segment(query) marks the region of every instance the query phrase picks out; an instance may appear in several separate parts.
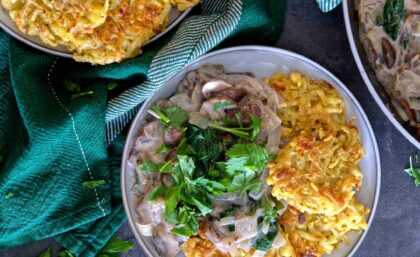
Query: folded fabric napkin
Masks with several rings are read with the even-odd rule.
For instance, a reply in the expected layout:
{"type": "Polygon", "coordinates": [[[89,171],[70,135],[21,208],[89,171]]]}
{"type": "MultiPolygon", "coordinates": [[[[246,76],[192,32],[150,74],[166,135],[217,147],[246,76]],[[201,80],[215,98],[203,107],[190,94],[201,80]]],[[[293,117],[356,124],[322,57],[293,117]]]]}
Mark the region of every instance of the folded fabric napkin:
{"type": "Polygon", "coordinates": [[[332,10],[336,7],[341,3],[341,0],[316,0],[318,4],[320,9],[324,12],[328,12],[332,10]]]}
{"type": "Polygon", "coordinates": [[[0,251],[27,242],[53,236],[65,247],[79,257],[93,257],[118,228],[125,218],[120,198],[119,167],[124,138],[121,133],[130,121],[143,101],[164,84],[166,80],[193,60],[216,47],[244,44],[273,44],[278,38],[282,27],[285,10],[285,0],[206,0],[174,31],[144,48],[144,54],[123,63],[104,66],[93,66],[55,57],[30,48],[12,39],[0,31],[0,251]],[[92,95],[72,99],[70,89],[79,84],[81,92],[92,91],[92,95]],[[120,85],[111,91],[106,88],[112,82],[120,85]]]}

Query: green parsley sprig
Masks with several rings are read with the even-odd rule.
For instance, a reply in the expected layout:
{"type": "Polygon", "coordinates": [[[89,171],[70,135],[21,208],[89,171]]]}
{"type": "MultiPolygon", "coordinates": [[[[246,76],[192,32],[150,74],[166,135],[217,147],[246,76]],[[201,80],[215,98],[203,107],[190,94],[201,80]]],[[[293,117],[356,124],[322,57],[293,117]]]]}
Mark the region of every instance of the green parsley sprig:
{"type": "Polygon", "coordinates": [[[260,132],[261,126],[261,119],[252,114],[250,117],[251,121],[251,125],[248,127],[243,127],[242,123],[242,119],[237,115],[236,117],[240,126],[238,127],[229,127],[223,126],[213,123],[209,123],[208,126],[216,129],[222,131],[230,133],[238,137],[248,139],[254,142],[255,142],[257,137],[260,132]]]}
{"type": "MultiPolygon", "coordinates": [[[[418,186],[420,185],[420,167],[414,167],[413,164],[412,156],[410,156],[409,161],[409,167],[403,170],[406,172],[411,176],[414,178],[415,185],[418,186]]],[[[416,163],[418,160],[418,156],[416,153],[416,163]]]]}
{"type": "Polygon", "coordinates": [[[150,112],[151,114],[157,118],[165,125],[177,128],[180,128],[188,119],[188,114],[178,106],[166,108],[159,108],[156,104],[152,104],[151,108],[152,112],[150,112]]]}

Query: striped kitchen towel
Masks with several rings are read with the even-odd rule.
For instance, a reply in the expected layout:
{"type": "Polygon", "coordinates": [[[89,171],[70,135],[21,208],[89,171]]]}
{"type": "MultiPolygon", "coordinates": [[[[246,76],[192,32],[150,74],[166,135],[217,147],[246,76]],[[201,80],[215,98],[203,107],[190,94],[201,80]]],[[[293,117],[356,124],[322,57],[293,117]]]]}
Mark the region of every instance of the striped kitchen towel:
{"type": "Polygon", "coordinates": [[[323,12],[328,12],[332,10],[336,7],[341,3],[341,0],[316,0],[319,6],[319,7],[322,11],[323,12]]]}

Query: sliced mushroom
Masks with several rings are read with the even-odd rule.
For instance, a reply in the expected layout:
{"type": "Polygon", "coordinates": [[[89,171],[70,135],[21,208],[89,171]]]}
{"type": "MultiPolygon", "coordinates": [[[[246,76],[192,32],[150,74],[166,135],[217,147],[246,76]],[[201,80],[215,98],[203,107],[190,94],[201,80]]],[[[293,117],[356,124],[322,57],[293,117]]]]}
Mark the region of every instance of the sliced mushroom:
{"type": "Polygon", "coordinates": [[[262,129],[266,129],[270,131],[274,130],[281,125],[281,121],[276,113],[266,106],[265,106],[261,100],[251,96],[248,96],[241,100],[239,104],[243,122],[246,125],[250,124],[250,115],[254,115],[262,119],[262,129]]]}
{"type": "Polygon", "coordinates": [[[180,247],[179,242],[173,234],[168,231],[162,226],[158,226],[154,231],[153,238],[153,240],[155,243],[156,250],[159,252],[160,256],[169,257],[175,257],[178,253],[180,251],[180,247]]]}
{"type": "Polygon", "coordinates": [[[171,97],[170,100],[172,102],[176,105],[178,106],[188,113],[191,112],[197,111],[199,109],[200,105],[198,104],[194,104],[191,100],[187,94],[183,93],[179,94],[177,94],[171,97]]]}
{"type": "Polygon", "coordinates": [[[215,78],[217,78],[224,74],[225,73],[224,66],[222,65],[204,65],[199,69],[197,71],[198,75],[196,76],[203,82],[207,82],[215,78]]]}
{"type": "Polygon", "coordinates": [[[177,93],[181,94],[183,93],[189,95],[191,95],[192,90],[193,91],[197,75],[197,71],[191,71],[189,72],[188,72],[185,78],[180,82],[178,87],[177,89],[177,93]]]}
{"type": "Polygon", "coordinates": [[[264,83],[263,86],[263,88],[267,95],[267,107],[271,109],[272,111],[276,112],[278,111],[280,107],[281,99],[280,95],[270,86],[264,83]]]}
{"type": "Polygon", "coordinates": [[[136,226],[142,235],[145,236],[149,237],[153,235],[153,224],[149,223],[150,224],[142,224],[135,222],[136,226]]]}
{"type": "Polygon", "coordinates": [[[226,89],[233,88],[233,86],[222,80],[213,80],[204,84],[202,88],[202,93],[205,98],[209,98],[217,93],[222,91],[226,89]]]}
{"type": "Polygon", "coordinates": [[[208,127],[208,123],[211,121],[205,115],[198,112],[194,112],[189,114],[189,123],[203,129],[205,129],[208,127]]]}
{"type": "Polygon", "coordinates": [[[163,128],[161,124],[157,121],[154,121],[149,123],[144,126],[142,134],[139,136],[135,144],[135,148],[137,151],[144,152],[152,152],[157,150],[163,143],[163,128]]]}
{"type": "Polygon", "coordinates": [[[164,209],[165,207],[163,198],[160,198],[156,201],[142,201],[142,202],[138,207],[136,211],[137,211],[138,217],[138,223],[143,225],[148,224],[152,224],[157,225],[163,222],[163,217],[164,209]]]}
{"type": "Polygon", "coordinates": [[[366,32],[366,36],[368,40],[367,43],[367,44],[371,50],[371,54],[368,57],[372,58],[369,60],[373,63],[376,63],[377,59],[382,53],[381,38],[379,34],[376,30],[372,29],[370,29],[366,32]]]}
{"type": "Polygon", "coordinates": [[[270,131],[272,131],[279,127],[281,125],[281,121],[278,115],[269,108],[265,106],[263,106],[262,113],[262,117],[261,115],[262,121],[262,128],[264,128],[270,131]]]}
{"type": "Polygon", "coordinates": [[[370,45],[369,50],[368,56],[369,60],[371,60],[372,63],[374,63],[378,62],[379,58],[377,53],[373,47],[371,46],[373,45],[370,45]]]}
{"type": "Polygon", "coordinates": [[[245,125],[249,125],[251,122],[251,118],[250,120],[251,115],[258,116],[256,117],[261,117],[262,115],[262,108],[264,104],[263,104],[261,100],[250,96],[245,96],[247,97],[243,98],[239,104],[242,121],[245,125]]]}
{"type": "Polygon", "coordinates": [[[411,14],[420,14],[420,4],[419,0],[406,0],[405,3],[405,9],[406,13],[411,14]]]}
{"type": "Polygon", "coordinates": [[[174,103],[166,99],[160,99],[156,101],[155,104],[160,108],[169,108],[174,106],[174,103]]]}
{"type": "Polygon", "coordinates": [[[394,65],[396,60],[396,51],[394,47],[389,41],[387,38],[382,38],[382,47],[384,59],[387,66],[390,70],[394,65]]]}
{"type": "Polygon", "coordinates": [[[400,99],[399,101],[401,105],[401,106],[410,120],[414,121],[418,120],[416,118],[416,114],[414,110],[410,108],[410,107],[409,103],[405,100],[404,99],[400,99]]]}
{"type": "Polygon", "coordinates": [[[272,154],[277,154],[279,151],[280,144],[281,142],[281,126],[279,126],[275,129],[267,133],[268,134],[266,146],[267,151],[272,154]]]}
{"type": "Polygon", "coordinates": [[[204,115],[206,115],[212,120],[217,120],[222,118],[225,117],[228,110],[236,109],[238,107],[237,106],[236,102],[229,98],[225,97],[213,97],[203,103],[200,109],[200,113],[204,115]]]}
{"type": "Polygon", "coordinates": [[[196,84],[193,90],[192,89],[190,100],[191,98],[191,103],[195,105],[199,105],[203,102],[204,98],[202,92],[202,87],[201,83],[196,83],[196,84]]]}
{"type": "Polygon", "coordinates": [[[164,136],[164,141],[167,145],[174,146],[178,145],[183,134],[180,130],[176,128],[171,127],[165,131],[164,136]]]}
{"type": "Polygon", "coordinates": [[[246,95],[246,91],[242,89],[232,88],[228,88],[214,94],[214,96],[218,96],[227,97],[235,101],[239,101],[246,95]]]}
{"type": "Polygon", "coordinates": [[[241,89],[245,90],[247,94],[256,97],[261,100],[265,100],[267,99],[267,95],[263,87],[261,82],[256,78],[245,75],[226,75],[222,77],[227,83],[234,85],[236,89],[241,89]]]}

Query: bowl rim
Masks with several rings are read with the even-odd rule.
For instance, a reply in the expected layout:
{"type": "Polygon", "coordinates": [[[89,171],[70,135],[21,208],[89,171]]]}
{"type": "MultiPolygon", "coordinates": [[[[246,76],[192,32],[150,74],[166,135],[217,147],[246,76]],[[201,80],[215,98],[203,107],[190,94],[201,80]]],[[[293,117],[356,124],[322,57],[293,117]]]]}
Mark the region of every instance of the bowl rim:
{"type": "Polygon", "coordinates": [[[420,141],[418,140],[404,128],[402,124],[398,121],[394,115],[388,108],[382,99],[373,85],[362,62],[359,52],[358,48],[356,46],[355,36],[353,33],[351,26],[350,16],[349,1],[355,1],[353,0],[343,0],[343,12],[346,30],[347,36],[351,50],[353,56],[360,73],[370,93],[382,111],[402,135],[411,143],[420,150],[420,141]]]}
{"type": "MultiPolygon", "coordinates": [[[[67,51],[63,51],[56,48],[52,46],[45,44],[40,44],[29,39],[25,36],[30,36],[16,32],[10,27],[0,20],[0,27],[8,34],[19,41],[31,47],[46,53],[60,57],[68,58],[72,58],[71,52],[67,51]]],[[[181,14],[161,32],[150,39],[144,46],[149,44],[157,40],[166,34],[176,26],[191,12],[192,8],[186,10],[179,13],[181,14]]],[[[0,11],[6,11],[0,7],[0,11]]]]}
{"type": "MultiPolygon", "coordinates": [[[[285,55],[299,59],[301,61],[313,66],[323,72],[338,85],[348,96],[360,112],[369,133],[368,137],[372,142],[376,164],[376,183],[374,200],[373,205],[370,211],[367,227],[361,234],[347,256],[350,257],[354,255],[364,240],[373,222],[379,200],[381,184],[381,166],[379,150],[374,132],[367,116],[362,107],[350,90],[334,75],[321,65],[302,55],[280,48],[255,45],[247,45],[241,46],[220,49],[206,54],[198,58],[186,66],[167,80],[169,81],[183,71],[189,68],[199,62],[201,62],[210,57],[217,55],[223,54],[228,52],[252,50],[271,52],[285,55]]],[[[128,203],[126,179],[126,166],[132,147],[132,139],[136,133],[135,128],[146,108],[152,100],[152,95],[143,103],[132,122],[125,142],[122,158],[121,165],[120,184],[121,182],[121,194],[126,215],[131,229],[137,241],[148,256],[153,256],[140,236],[135,225],[135,221],[132,219],[128,203]]],[[[159,89],[153,93],[154,95],[159,89]]]]}

